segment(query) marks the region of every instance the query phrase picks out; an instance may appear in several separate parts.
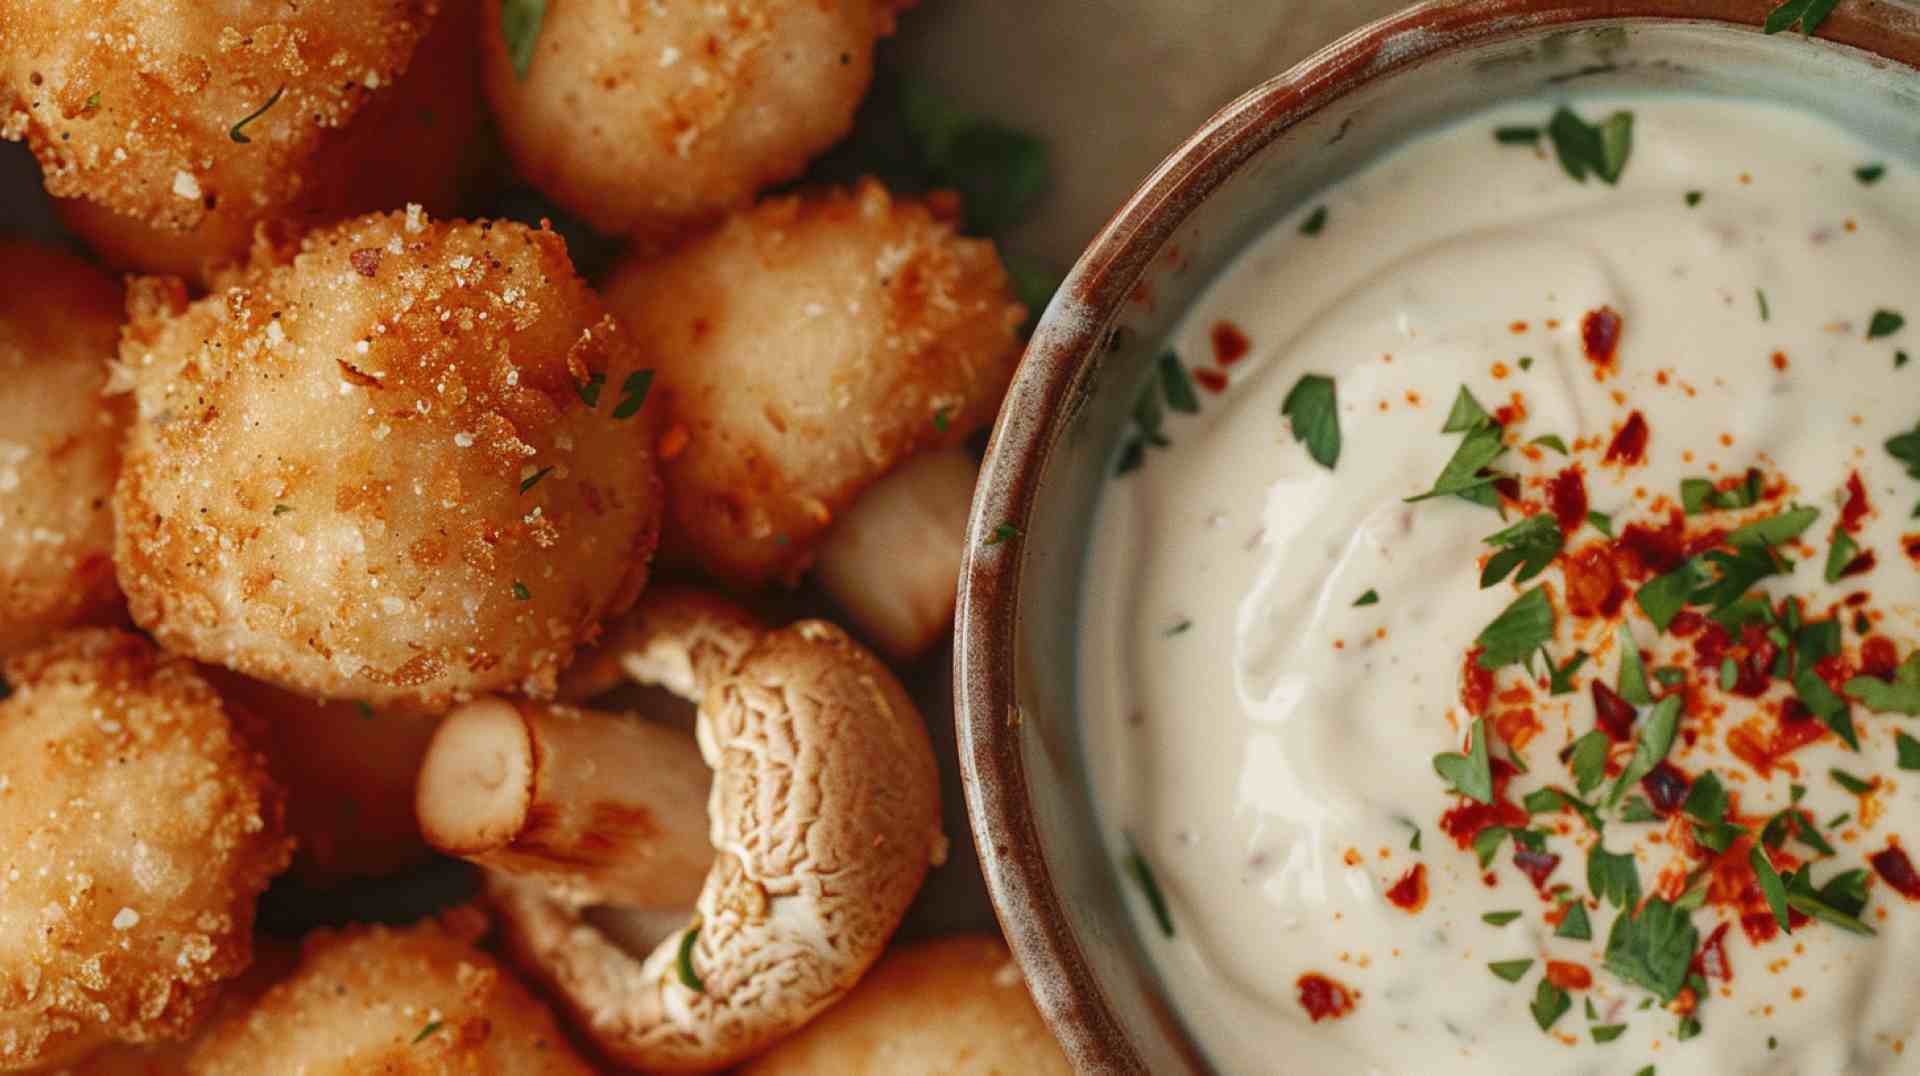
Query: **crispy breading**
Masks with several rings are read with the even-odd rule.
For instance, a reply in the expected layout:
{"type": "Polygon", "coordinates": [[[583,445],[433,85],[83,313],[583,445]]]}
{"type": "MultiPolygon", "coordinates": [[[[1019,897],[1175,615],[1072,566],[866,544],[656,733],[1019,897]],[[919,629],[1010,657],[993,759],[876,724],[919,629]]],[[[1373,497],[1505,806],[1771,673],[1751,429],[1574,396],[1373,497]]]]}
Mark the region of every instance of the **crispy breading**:
{"type": "Polygon", "coordinates": [[[770,199],[661,261],[629,261],[604,288],[609,306],[657,352],[664,410],[660,453],[669,501],[664,548],[737,588],[795,578],[810,565],[815,545],[841,510],[903,458],[927,448],[959,443],[994,417],[1019,355],[1018,328],[1025,316],[991,242],[962,238],[921,201],[896,198],[871,179],[854,188],[770,199]]]}
{"type": "Polygon", "coordinates": [[[556,675],[604,617],[628,608],[645,582],[661,506],[641,352],[575,274],[558,235],[509,223],[432,222],[413,207],[311,233],[295,250],[257,251],[252,264],[225,277],[219,294],[188,305],[177,282],[146,280],[138,290],[119,368],[138,405],[115,497],[116,565],[134,617],[170,649],[317,697],[429,712],[487,690],[551,693],[556,675]]]}
{"type": "Polygon", "coordinates": [[[251,960],[254,901],[290,857],[291,843],[283,834],[281,794],[267,776],[264,760],[243,740],[215,691],[189,661],[161,654],[140,636],[104,629],[83,629],[9,661],[5,671],[14,693],[0,704],[0,1070],[56,1061],[105,1040],[152,1041],[183,1037],[222,983],[243,971],[251,960]]]}

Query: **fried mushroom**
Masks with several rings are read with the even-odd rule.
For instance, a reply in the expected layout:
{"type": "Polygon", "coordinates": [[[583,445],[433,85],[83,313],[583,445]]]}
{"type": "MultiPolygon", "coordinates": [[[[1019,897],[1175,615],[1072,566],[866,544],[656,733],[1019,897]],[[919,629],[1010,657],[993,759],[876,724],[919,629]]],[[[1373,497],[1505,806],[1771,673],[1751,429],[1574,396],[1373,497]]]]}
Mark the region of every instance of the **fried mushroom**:
{"type": "Polygon", "coordinates": [[[239,974],[250,962],[255,899],[288,861],[291,843],[283,836],[281,797],[259,756],[245,743],[215,689],[187,661],[162,654],[138,636],[104,629],[83,629],[10,661],[5,669],[14,693],[0,704],[0,913],[0,1071],[60,1063],[108,1041],[146,1042],[184,1037],[223,982],[239,974]]]}
{"type": "Polygon", "coordinates": [[[845,999],[800,1031],[741,1068],[738,1076],[887,1076],[908,1072],[930,1076],[1070,1076],[1073,1071],[1028,994],[1020,971],[1001,939],[988,935],[962,935],[923,942],[889,952],[845,999]]]}
{"type": "Polygon", "coordinates": [[[574,273],[559,236],[509,223],[432,222],[414,207],[317,231],[285,253],[262,251],[216,295],[188,305],[177,282],[147,282],[138,296],[119,365],[137,406],[114,499],[117,569],[134,617],[170,649],[314,696],[424,713],[494,689],[550,695],[558,673],[604,617],[628,608],[644,584],[660,511],[647,385],[638,350],[574,273]]]}
{"type": "Polygon", "coordinates": [[[768,200],[663,260],[631,260],[617,270],[604,291],[614,312],[657,348],[664,413],[660,453],[669,498],[664,548],[737,589],[795,580],[820,558],[834,567],[820,579],[860,626],[893,656],[910,656],[944,633],[952,615],[971,480],[971,461],[958,456],[902,471],[921,455],[955,448],[994,417],[1020,351],[1017,330],[1025,316],[991,243],[963,238],[926,203],[896,198],[871,179],[858,187],[768,200]],[[896,472],[882,511],[862,513],[857,503],[896,472]],[[843,556],[822,549],[844,544],[843,556]]]}
{"type": "Polygon", "coordinates": [[[125,409],[100,397],[123,318],[124,301],[118,284],[78,259],[53,250],[14,241],[0,244],[0,382],[0,656],[39,644],[62,628],[112,617],[121,602],[113,574],[111,498],[125,409]]]}
{"type": "Polygon", "coordinates": [[[505,17],[489,15],[483,35],[483,80],[499,129],[519,171],[549,196],[606,233],[664,235],[745,205],[761,190],[799,175],[810,159],[845,136],[872,77],[874,43],[893,30],[895,11],[912,0],[739,0],[694,4],[639,4],[618,0],[553,0],[534,25],[516,25],[510,42],[505,17]],[[524,75],[516,69],[514,54],[522,34],[536,34],[524,75]]]}
{"type": "Polygon", "coordinates": [[[314,933],[305,942],[299,968],[248,1008],[217,1020],[194,1051],[186,1070],[194,1076],[256,1076],[263,1073],[298,1073],[309,1076],[473,1074],[477,1076],[590,1076],[594,1071],[567,1042],[550,1011],[500,964],[473,944],[485,931],[485,917],[471,909],[460,909],[402,930],[377,925],[314,933]]]}
{"type": "Polygon", "coordinates": [[[82,198],[154,229],[182,234],[203,228],[244,250],[254,222],[285,215],[341,163],[332,148],[372,102],[391,95],[442,7],[440,0],[345,0],[324,4],[207,4],[190,0],[70,4],[28,0],[0,0],[0,137],[25,140],[39,159],[47,189],[58,198],[82,198]]]}
{"type": "MultiPolygon", "coordinates": [[[[804,621],[762,636],[730,662],[705,631],[664,639],[622,635],[666,669],[697,670],[685,680],[700,692],[695,739],[713,773],[706,830],[710,863],[694,903],[692,927],[676,930],[642,959],[620,943],[632,919],[603,927],[603,913],[635,910],[603,872],[574,866],[596,835],[589,829],[551,847],[511,838],[531,791],[535,811],[586,819],[597,808],[628,816],[636,802],[657,803],[649,763],[628,755],[629,721],[608,715],[566,714],[499,703],[477,703],[450,717],[429,752],[420,787],[423,829],[438,844],[450,827],[505,835],[517,858],[491,858],[487,886],[507,950],[558,997],[578,1028],[612,1059],[649,1071],[709,1071],[739,1061],[799,1027],[848,991],[881,952],[931,866],[943,860],[947,843],[940,832],[937,770],[921,717],[881,661],[828,623],[804,621]],[[570,780],[489,779],[538,773],[540,766],[564,767],[570,780]],[[590,799],[549,802],[548,789],[590,799]]],[[[473,844],[456,831],[444,847],[456,852],[473,844]]]]}

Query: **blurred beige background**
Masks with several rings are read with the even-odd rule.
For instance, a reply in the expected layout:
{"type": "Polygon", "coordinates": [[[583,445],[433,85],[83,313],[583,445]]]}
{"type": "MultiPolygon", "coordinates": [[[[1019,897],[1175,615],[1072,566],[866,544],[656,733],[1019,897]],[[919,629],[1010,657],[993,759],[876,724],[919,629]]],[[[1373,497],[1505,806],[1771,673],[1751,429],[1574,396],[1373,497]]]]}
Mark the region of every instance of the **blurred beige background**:
{"type": "Polygon", "coordinates": [[[1046,137],[1052,152],[1054,189],[1017,245],[1067,266],[1151,168],[1213,112],[1235,96],[1365,22],[1408,5],[1405,0],[922,0],[902,19],[902,49],[909,64],[968,108],[1046,137]]]}

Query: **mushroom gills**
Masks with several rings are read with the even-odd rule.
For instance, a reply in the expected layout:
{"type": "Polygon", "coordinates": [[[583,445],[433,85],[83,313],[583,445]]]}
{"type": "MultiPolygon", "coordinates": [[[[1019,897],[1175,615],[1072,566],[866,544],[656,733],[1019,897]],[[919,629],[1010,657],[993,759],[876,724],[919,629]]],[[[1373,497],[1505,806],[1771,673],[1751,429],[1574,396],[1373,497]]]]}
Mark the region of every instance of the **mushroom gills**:
{"type": "Polygon", "coordinates": [[[447,716],[427,751],[417,787],[416,808],[423,833],[436,848],[509,875],[541,879],[576,905],[602,904],[683,912],[694,904],[714,854],[708,838],[707,800],[713,777],[691,735],[639,718],[528,701],[487,698],[465,705],[447,716]]]}
{"type": "Polygon", "coordinates": [[[912,457],[864,492],[837,521],[820,548],[814,570],[816,580],[879,647],[896,660],[914,657],[935,643],[951,628],[977,467],[971,456],[961,448],[944,448],[912,457]]]}

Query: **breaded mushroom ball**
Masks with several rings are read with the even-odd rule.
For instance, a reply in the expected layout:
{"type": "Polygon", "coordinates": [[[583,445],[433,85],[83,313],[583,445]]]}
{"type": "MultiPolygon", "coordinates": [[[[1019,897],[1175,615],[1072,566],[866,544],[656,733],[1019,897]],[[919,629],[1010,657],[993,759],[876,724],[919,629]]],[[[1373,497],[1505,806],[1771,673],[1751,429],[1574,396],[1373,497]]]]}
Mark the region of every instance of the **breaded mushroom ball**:
{"type": "Polygon", "coordinates": [[[709,3],[634,3],[627,0],[548,0],[543,21],[488,16],[483,33],[483,81],[504,140],[520,172],[546,194],[606,233],[669,234],[745,205],[762,190],[799,175],[811,159],[844,136],[872,78],[874,43],[893,30],[896,12],[913,0],[725,0],[709,3]]]}
{"type": "Polygon", "coordinates": [[[417,208],[312,232],[295,251],[257,257],[216,296],[188,305],[177,282],[150,282],[137,297],[120,364],[138,404],[115,497],[116,565],[134,617],[170,649],[314,696],[427,712],[496,688],[550,694],[557,674],[604,617],[629,607],[644,584],[660,508],[645,370],[638,350],[574,273],[559,236],[509,223],[430,222],[417,208]]]}
{"type": "MultiPolygon", "coordinates": [[[[616,271],[604,290],[610,308],[657,352],[664,409],[660,451],[669,500],[663,547],[737,589],[795,580],[815,563],[829,537],[859,544],[862,533],[829,534],[872,486],[914,457],[954,448],[994,417],[1019,355],[1018,327],[1026,316],[990,241],[958,238],[952,223],[921,201],[897,198],[871,179],[854,188],[770,199],[661,261],[633,259],[616,271]]],[[[936,464],[924,480],[937,494],[923,503],[907,491],[893,490],[891,509],[863,523],[903,534],[924,518],[938,523],[908,540],[883,541],[827,582],[830,592],[897,657],[924,645],[927,629],[949,623],[973,469],[969,460],[957,468],[936,464]],[[874,604],[913,594],[897,611],[874,604]],[[947,551],[922,565],[927,550],[947,551]]]]}
{"type": "Polygon", "coordinates": [[[255,221],[276,219],[301,205],[345,165],[340,144],[360,114],[393,91],[443,7],[442,0],[339,0],[323,4],[289,4],[247,0],[212,5],[194,0],[58,3],[39,0],[0,0],[0,137],[25,140],[40,161],[47,189],[58,198],[83,198],[148,228],[175,233],[205,233],[181,245],[244,251],[255,221]]]}
{"type": "Polygon", "coordinates": [[[0,242],[0,656],[37,644],[62,628],[111,616],[120,602],[112,566],[111,492],[118,465],[124,408],[106,403],[100,394],[116,347],[124,306],[120,285],[80,260],[53,250],[15,242],[0,242]]]}
{"type": "Polygon", "coordinates": [[[484,918],[471,909],[458,909],[438,921],[426,921],[409,928],[359,927],[340,932],[320,931],[308,938],[299,969],[245,1011],[222,1017],[207,1032],[187,1066],[192,1076],[258,1076],[269,1073],[309,1076],[441,1076],[590,1076],[595,1071],[571,1048],[548,1009],[495,960],[472,944],[484,929],[484,918]]]}
{"type": "Polygon", "coordinates": [[[137,1042],[182,1038],[225,981],[245,970],[251,958],[254,900],[288,861],[291,843],[282,835],[282,805],[261,758],[242,740],[220,697],[189,661],[161,654],[139,636],[103,629],[84,629],[7,663],[13,694],[0,704],[0,1071],[59,1063],[113,1039],[137,1042]]]}

